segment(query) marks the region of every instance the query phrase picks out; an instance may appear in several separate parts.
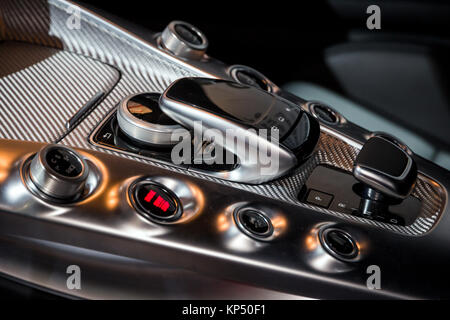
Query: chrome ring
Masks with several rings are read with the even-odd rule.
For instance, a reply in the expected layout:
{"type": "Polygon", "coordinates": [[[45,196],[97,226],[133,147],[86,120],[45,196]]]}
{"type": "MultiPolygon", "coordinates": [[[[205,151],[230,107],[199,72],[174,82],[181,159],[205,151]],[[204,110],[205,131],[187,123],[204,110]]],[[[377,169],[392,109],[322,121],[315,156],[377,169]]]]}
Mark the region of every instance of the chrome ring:
{"type": "Polygon", "coordinates": [[[208,41],[205,35],[198,29],[194,26],[186,22],[182,21],[173,21],[165,28],[160,37],[160,43],[162,47],[171,53],[177,56],[187,59],[193,59],[200,60],[204,55],[208,46],[208,41]],[[188,41],[185,39],[177,32],[176,27],[180,25],[185,27],[195,34],[200,38],[201,42],[200,44],[196,44],[188,41]]]}
{"type": "Polygon", "coordinates": [[[270,93],[274,93],[277,86],[273,83],[264,75],[258,71],[250,67],[243,65],[232,65],[228,70],[229,75],[236,81],[239,83],[246,85],[246,84],[241,82],[238,77],[237,74],[239,71],[243,72],[247,72],[252,74],[265,85],[265,89],[260,88],[270,93]]]}
{"type": "MultiPolygon", "coordinates": [[[[118,108],[117,119],[120,129],[129,137],[136,140],[141,143],[152,145],[157,145],[164,146],[177,144],[180,141],[172,141],[172,135],[175,131],[179,131],[182,135],[184,139],[189,137],[189,132],[180,125],[161,125],[147,122],[138,118],[131,113],[128,108],[128,102],[135,97],[146,93],[140,93],[129,96],[122,100],[118,108]]],[[[147,93],[149,94],[160,95],[159,93],[147,93]]]]}
{"type": "Polygon", "coordinates": [[[309,102],[308,105],[308,109],[311,114],[317,119],[326,124],[331,125],[335,125],[340,124],[343,118],[342,115],[331,107],[324,103],[318,102],[309,102]],[[316,106],[321,106],[329,112],[334,116],[336,120],[334,121],[329,121],[319,116],[316,110],[316,106]]]}
{"type": "Polygon", "coordinates": [[[43,148],[35,155],[30,164],[29,173],[30,178],[34,185],[45,194],[51,197],[61,199],[69,199],[81,193],[83,189],[89,173],[89,168],[85,160],[80,155],[70,148],[60,145],[48,145],[43,148]],[[74,177],[62,175],[55,171],[48,163],[46,158],[48,153],[56,149],[62,149],[71,155],[77,161],[81,168],[80,172],[74,177]]]}
{"type": "Polygon", "coordinates": [[[132,208],[144,219],[160,225],[174,225],[184,223],[195,217],[202,212],[205,200],[203,194],[197,186],[187,181],[170,177],[160,176],[148,176],[139,178],[130,184],[127,191],[128,197],[132,208]],[[170,194],[174,195],[178,201],[179,211],[168,219],[163,219],[149,214],[138,205],[135,195],[136,190],[138,185],[148,183],[158,185],[170,194]]]}
{"type": "Polygon", "coordinates": [[[270,219],[260,210],[256,209],[252,207],[242,207],[244,208],[239,208],[234,211],[234,219],[239,229],[244,233],[254,239],[259,240],[266,240],[271,237],[274,231],[273,225],[270,219]],[[243,223],[241,219],[241,214],[247,211],[253,211],[259,216],[266,222],[268,226],[268,230],[264,233],[260,233],[249,230],[243,223]]]}
{"type": "Polygon", "coordinates": [[[336,228],[327,227],[320,230],[318,235],[321,244],[325,251],[335,258],[347,262],[354,262],[358,260],[359,254],[359,249],[356,242],[351,235],[344,231],[340,229],[336,228]],[[337,252],[332,248],[331,248],[326,239],[326,236],[333,231],[337,231],[341,233],[352,245],[352,250],[349,254],[345,254],[337,252]]]}

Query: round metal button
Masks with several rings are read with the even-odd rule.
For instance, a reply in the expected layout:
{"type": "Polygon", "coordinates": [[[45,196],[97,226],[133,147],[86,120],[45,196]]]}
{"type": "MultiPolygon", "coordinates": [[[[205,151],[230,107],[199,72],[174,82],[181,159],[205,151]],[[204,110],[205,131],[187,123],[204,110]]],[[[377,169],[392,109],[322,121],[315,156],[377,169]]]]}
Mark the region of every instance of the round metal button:
{"type": "Polygon", "coordinates": [[[160,39],[162,47],[166,49],[175,55],[183,58],[199,60],[204,56],[208,46],[208,41],[204,34],[198,29],[189,23],[181,21],[172,21],[164,30],[161,35],[160,39]]]}
{"type": "Polygon", "coordinates": [[[147,181],[142,181],[137,183],[133,187],[132,196],[139,213],[140,213],[146,217],[155,219],[159,221],[169,222],[173,222],[179,219],[182,214],[182,209],[178,197],[170,190],[159,184],[147,181]]]}
{"type": "Polygon", "coordinates": [[[271,236],[273,232],[273,226],[269,218],[265,214],[258,210],[250,208],[243,208],[235,211],[235,219],[236,223],[241,230],[248,235],[255,238],[259,238],[263,239],[271,236]]]}
{"type": "Polygon", "coordinates": [[[73,198],[82,193],[84,186],[89,174],[89,168],[83,158],[75,151],[67,147],[58,145],[48,145],[36,154],[31,162],[29,174],[31,180],[36,187],[47,196],[59,199],[68,199],[73,198]]]}
{"type": "Polygon", "coordinates": [[[341,118],[340,114],[336,111],[330,107],[323,104],[315,103],[310,103],[309,107],[311,114],[321,121],[327,124],[333,125],[339,123],[341,118]]]}
{"type": "Polygon", "coordinates": [[[339,229],[333,228],[327,228],[322,231],[319,237],[322,245],[328,253],[337,258],[345,261],[354,260],[358,256],[359,250],[356,242],[351,235],[344,231],[339,229]]]}
{"type": "Polygon", "coordinates": [[[256,70],[247,66],[241,65],[235,65],[230,68],[230,74],[233,79],[242,84],[252,86],[263,90],[269,92],[273,92],[273,85],[268,79],[268,78],[256,70]]]}

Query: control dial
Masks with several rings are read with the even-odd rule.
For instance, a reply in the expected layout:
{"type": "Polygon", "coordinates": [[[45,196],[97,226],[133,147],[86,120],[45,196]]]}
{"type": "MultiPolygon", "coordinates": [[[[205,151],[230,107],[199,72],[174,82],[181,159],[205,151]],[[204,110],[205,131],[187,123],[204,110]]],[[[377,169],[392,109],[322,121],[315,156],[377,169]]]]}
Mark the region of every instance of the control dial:
{"type": "Polygon", "coordinates": [[[48,145],[39,151],[32,160],[30,166],[30,176],[31,180],[37,188],[47,196],[59,199],[73,199],[82,193],[89,174],[89,168],[82,156],[70,148],[58,145],[48,145]]]}
{"type": "Polygon", "coordinates": [[[202,32],[192,25],[186,22],[180,21],[172,21],[163,31],[160,38],[160,44],[167,50],[177,56],[188,59],[200,60],[204,55],[208,46],[208,40],[202,32]]]}
{"type": "Polygon", "coordinates": [[[174,139],[173,133],[177,132],[182,136],[188,135],[188,132],[180,125],[162,112],[159,106],[160,93],[141,93],[125,98],[121,103],[118,109],[117,118],[120,129],[124,133],[131,139],[141,144],[153,146],[168,146],[176,144],[179,140],[174,139]]]}
{"type": "Polygon", "coordinates": [[[239,83],[246,85],[252,86],[263,90],[269,92],[273,92],[275,85],[265,76],[256,70],[247,66],[243,65],[235,65],[230,68],[230,74],[233,79],[239,83]]]}

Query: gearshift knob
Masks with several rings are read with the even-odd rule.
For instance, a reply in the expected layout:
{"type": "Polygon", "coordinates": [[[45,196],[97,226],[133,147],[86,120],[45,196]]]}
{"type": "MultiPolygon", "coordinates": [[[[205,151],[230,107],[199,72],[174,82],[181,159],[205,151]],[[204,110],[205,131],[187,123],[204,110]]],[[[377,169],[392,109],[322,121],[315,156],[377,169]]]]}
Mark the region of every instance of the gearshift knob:
{"type": "Polygon", "coordinates": [[[368,187],[384,196],[398,200],[402,200],[408,197],[415,185],[417,174],[417,167],[410,154],[389,138],[381,136],[374,136],[366,142],[360,151],[354,163],[353,174],[356,179],[368,187]]]}

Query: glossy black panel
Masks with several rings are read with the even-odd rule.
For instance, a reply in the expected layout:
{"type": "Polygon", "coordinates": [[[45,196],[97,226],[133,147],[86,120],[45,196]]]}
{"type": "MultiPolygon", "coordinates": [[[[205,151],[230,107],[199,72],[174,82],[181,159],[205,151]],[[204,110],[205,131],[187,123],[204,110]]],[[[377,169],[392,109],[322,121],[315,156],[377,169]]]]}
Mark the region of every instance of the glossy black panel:
{"type": "Polygon", "coordinates": [[[362,166],[376,170],[395,177],[399,177],[404,172],[408,162],[407,156],[403,150],[391,143],[386,141],[385,139],[375,137],[368,140],[358,155],[356,162],[362,166]]]}
{"type": "Polygon", "coordinates": [[[300,161],[311,154],[317,143],[320,133],[320,127],[316,119],[300,109],[297,105],[254,87],[228,81],[203,78],[183,78],[175,82],[165,94],[168,98],[212,113],[248,128],[259,129],[267,129],[269,138],[272,130],[278,130],[278,140],[295,154],[300,161]]]}
{"type": "Polygon", "coordinates": [[[279,137],[284,137],[296,122],[298,116],[301,111],[297,106],[259,89],[249,86],[229,81],[200,78],[185,78],[177,81],[172,86],[167,92],[167,97],[173,100],[205,110],[250,128],[259,129],[265,129],[278,128],[279,132],[279,137]]]}
{"type": "Polygon", "coordinates": [[[386,196],[395,199],[404,199],[410,194],[416,182],[417,176],[417,168],[415,162],[409,154],[398,146],[396,143],[378,136],[374,136],[365,143],[355,160],[353,172],[355,178],[367,186],[386,196]]]}
{"type": "Polygon", "coordinates": [[[316,119],[315,120],[312,116],[305,112],[303,112],[299,117],[297,122],[294,127],[290,130],[282,141],[282,144],[294,152],[299,160],[302,160],[310,155],[313,151],[317,143],[320,136],[320,126],[316,119]]]}

